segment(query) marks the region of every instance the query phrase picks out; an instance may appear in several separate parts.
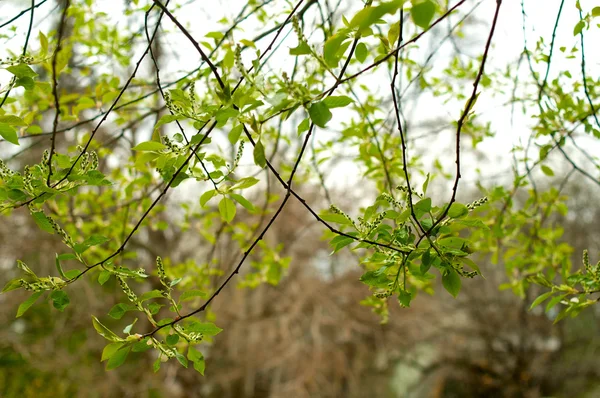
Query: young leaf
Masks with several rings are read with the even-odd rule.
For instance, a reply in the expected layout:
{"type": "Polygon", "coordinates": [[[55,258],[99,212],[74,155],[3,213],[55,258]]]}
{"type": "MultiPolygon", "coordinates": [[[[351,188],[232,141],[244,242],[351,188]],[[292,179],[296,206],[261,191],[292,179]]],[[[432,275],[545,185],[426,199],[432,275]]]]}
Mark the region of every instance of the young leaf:
{"type": "Polygon", "coordinates": [[[200,373],[202,375],[204,375],[205,365],[205,361],[202,353],[190,345],[188,349],[188,351],[187,358],[191,361],[192,361],[194,365],[193,364],[194,369],[200,373]]]}
{"type": "Polygon", "coordinates": [[[200,204],[203,208],[209,200],[216,195],[217,191],[214,189],[210,189],[212,190],[207,191],[201,195],[200,200],[200,204]]]}
{"type": "Polygon", "coordinates": [[[13,127],[6,123],[0,122],[0,136],[10,143],[17,145],[19,145],[18,139],[17,132],[13,127]]]}
{"type": "Polygon", "coordinates": [[[314,124],[322,128],[324,128],[329,120],[332,118],[332,114],[327,106],[323,101],[313,103],[309,108],[308,111],[310,117],[314,124]]]}
{"type": "Polygon", "coordinates": [[[67,307],[70,302],[70,300],[66,292],[65,292],[61,290],[56,290],[51,293],[50,296],[53,302],[53,306],[58,310],[62,312],[67,307]]]}
{"type": "Polygon", "coordinates": [[[325,43],[323,49],[323,58],[327,65],[334,68],[338,66],[340,58],[337,53],[343,41],[347,39],[346,35],[339,34],[335,34],[328,39],[325,43]]]}
{"type": "Polygon", "coordinates": [[[411,12],[411,17],[414,23],[418,26],[424,29],[428,28],[436,10],[436,6],[434,2],[430,0],[425,0],[413,5],[411,12]]]}
{"type": "Polygon", "coordinates": [[[241,134],[243,130],[243,127],[240,123],[232,128],[228,135],[228,139],[232,145],[235,145],[238,141],[241,134]]]}
{"type": "Polygon", "coordinates": [[[451,205],[447,215],[451,218],[459,218],[464,216],[468,214],[468,208],[463,204],[455,202],[451,205]]]}
{"type": "Polygon", "coordinates": [[[115,343],[111,343],[105,346],[102,352],[101,361],[102,362],[111,358],[125,343],[123,342],[117,342],[115,343]]]}
{"type": "Polygon", "coordinates": [[[106,366],[106,370],[111,370],[116,368],[122,365],[125,361],[128,355],[131,350],[131,346],[127,346],[122,348],[117,351],[109,358],[106,366]]]}
{"type": "Polygon", "coordinates": [[[530,307],[530,310],[534,308],[539,305],[555,293],[551,290],[551,291],[544,293],[537,297],[533,302],[530,307]]]}
{"type": "Polygon", "coordinates": [[[347,96],[332,96],[325,98],[323,101],[328,108],[331,109],[340,107],[344,107],[353,102],[354,102],[352,99],[347,96]]]}
{"type": "Polygon", "coordinates": [[[310,127],[310,123],[308,118],[306,118],[302,120],[302,121],[298,126],[297,130],[298,132],[298,136],[300,136],[303,132],[308,131],[310,127]]]}
{"type": "Polygon", "coordinates": [[[442,283],[444,287],[453,297],[457,297],[458,294],[461,288],[461,279],[457,272],[453,269],[449,269],[442,277],[442,283]]]}
{"type": "Polygon", "coordinates": [[[22,63],[20,64],[11,66],[6,68],[6,70],[13,74],[15,77],[20,78],[33,78],[39,75],[34,71],[27,65],[22,63]]]}
{"type": "Polygon", "coordinates": [[[366,59],[368,55],[368,51],[367,46],[363,43],[359,43],[356,47],[355,52],[355,56],[357,60],[361,63],[363,63],[366,59]]]}
{"type": "Polygon", "coordinates": [[[104,270],[99,273],[98,280],[99,284],[102,285],[107,282],[111,275],[110,271],[106,270],[104,270]]]}
{"type": "Polygon", "coordinates": [[[110,341],[114,342],[123,341],[109,329],[102,324],[96,317],[92,315],[92,317],[93,325],[96,330],[101,336],[110,341]]]}
{"type": "Polygon", "coordinates": [[[131,304],[119,303],[112,307],[108,314],[111,317],[115,319],[121,319],[126,312],[129,311],[134,310],[137,308],[131,304]]]}
{"type": "Polygon", "coordinates": [[[241,195],[233,193],[230,193],[229,196],[234,200],[240,204],[245,208],[250,211],[254,211],[255,209],[254,205],[244,197],[241,195]]]}
{"type": "Polygon", "coordinates": [[[230,199],[224,196],[219,203],[218,207],[221,216],[224,221],[228,223],[232,221],[235,216],[236,212],[236,207],[234,202],[230,199]]]}
{"type": "Polygon", "coordinates": [[[203,323],[195,321],[187,325],[186,330],[193,332],[202,333],[208,336],[214,336],[220,333],[224,329],[218,328],[215,324],[208,322],[203,323]]]}
{"type": "Polygon", "coordinates": [[[260,139],[256,142],[253,152],[254,163],[258,166],[262,168],[266,167],[266,159],[265,150],[263,145],[260,139]]]}
{"type": "Polygon", "coordinates": [[[251,187],[259,182],[258,178],[252,177],[245,177],[238,181],[232,186],[231,187],[232,191],[234,189],[243,189],[251,187]]]}
{"type": "Polygon", "coordinates": [[[194,290],[189,290],[185,291],[181,294],[179,298],[179,302],[181,302],[189,300],[197,297],[204,298],[208,295],[204,292],[200,290],[192,289],[194,290]]]}
{"type": "Polygon", "coordinates": [[[21,317],[38,299],[44,292],[43,291],[39,291],[32,294],[27,300],[20,304],[18,308],[16,318],[21,317]]]}
{"type": "Polygon", "coordinates": [[[159,142],[155,141],[148,141],[140,143],[131,149],[139,151],[157,151],[162,150],[167,148],[165,145],[159,142]]]}

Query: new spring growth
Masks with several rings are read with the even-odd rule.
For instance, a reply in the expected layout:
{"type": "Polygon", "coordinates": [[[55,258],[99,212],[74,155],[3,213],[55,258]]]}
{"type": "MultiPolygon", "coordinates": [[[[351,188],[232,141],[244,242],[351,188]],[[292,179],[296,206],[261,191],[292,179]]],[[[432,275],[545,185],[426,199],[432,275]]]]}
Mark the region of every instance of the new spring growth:
{"type": "Polygon", "coordinates": [[[133,292],[133,291],[128,285],[123,277],[119,276],[116,276],[117,280],[121,288],[131,302],[136,305],[136,307],[140,310],[144,310],[139,302],[137,295],[133,292]]]}
{"type": "Polygon", "coordinates": [[[24,187],[27,191],[29,194],[34,195],[34,190],[32,182],[33,180],[33,176],[31,172],[30,167],[26,165],[24,168],[24,174],[23,183],[24,187]]]}
{"type": "Polygon", "coordinates": [[[584,268],[587,274],[591,275],[594,280],[595,284],[600,284],[600,261],[594,266],[593,267],[590,263],[588,251],[587,249],[583,251],[583,262],[584,268]]]}
{"type": "Polygon", "coordinates": [[[387,193],[382,193],[379,197],[385,200],[391,205],[396,207],[403,208],[403,204],[400,202],[396,200],[390,195],[387,193]]]}
{"type": "Polygon", "coordinates": [[[343,216],[353,225],[355,225],[354,221],[350,218],[350,216],[345,213],[335,205],[330,205],[330,211],[335,214],[338,214],[343,216]]]}
{"type": "Polygon", "coordinates": [[[4,180],[6,180],[15,175],[15,172],[8,168],[4,162],[0,159],[0,178],[4,180]]]}
{"type": "Polygon", "coordinates": [[[196,113],[196,108],[195,103],[196,99],[195,92],[195,80],[192,80],[190,84],[189,91],[189,96],[191,103],[192,107],[192,111],[195,116],[196,113]]]}
{"type": "Polygon", "coordinates": [[[481,206],[487,202],[488,200],[487,196],[482,198],[477,200],[471,203],[467,204],[467,208],[470,210],[474,210],[476,208],[481,206]]]}
{"type": "Polygon", "coordinates": [[[183,112],[183,108],[180,106],[173,103],[170,93],[171,92],[165,92],[164,97],[166,107],[168,108],[171,113],[176,114],[174,115],[180,114],[183,112]]]}
{"type": "Polygon", "coordinates": [[[49,171],[49,166],[48,168],[50,158],[48,149],[45,149],[42,156],[42,160],[40,164],[40,168],[43,174],[43,175],[47,175],[47,174],[49,171]]]}
{"type": "Polygon", "coordinates": [[[60,227],[51,217],[47,216],[47,218],[52,227],[57,234],[61,237],[63,241],[67,246],[72,248],[75,245],[73,240],[72,239],[65,230],[60,227]]]}
{"type": "Polygon", "coordinates": [[[163,142],[172,152],[176,153],[180,153],[184,150],[183,149],[176,145],[169,137],[165,136],[164,138],[163,136],[163,142]]]}
{"type": "Polygon", "coordinates": [[[27,55],[21,55],[17,57],[7,57],[3,59],[0,58],[0,65],[5,66],[11,66],[21,64],[27,64],[29,65],[34,63],[34,57],[27,55]]]}
{"type": "Polygon", "coordinates": [[[186,332],[184,327],[182,327],[177,324],[173,326],[176,329],[177,333],[184,337],[187,341],[192,342],[198,342],[202,340],[204,336],[203,333],[197,332],[186,332]]]}
{"type": "Polygon", "coordinates": [[[163,260],[159,255],[156,260],[156,263],[157,271],[161,284],[166,287],[169,288],[169,283],[164,266],[163,260]]]}

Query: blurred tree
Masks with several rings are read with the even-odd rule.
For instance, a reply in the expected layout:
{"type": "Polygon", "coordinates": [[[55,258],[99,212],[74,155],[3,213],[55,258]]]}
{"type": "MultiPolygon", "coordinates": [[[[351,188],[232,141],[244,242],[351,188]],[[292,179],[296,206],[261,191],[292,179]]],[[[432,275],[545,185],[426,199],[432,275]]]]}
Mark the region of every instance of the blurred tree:
{"type": "Polygon", "coordinates": [[[352,2],[307,0],[290,3],[251,0],[224,3],[220,9],[197,1],[101,2],[44,0],[3,5],[0,39],[4,41],[0,95],[0,203],[4,289],[0,335],[1,394],[8,396],[323,396],[539,396],[564,393],[593,394],[597,375],[586,347],[595,347],[596,312],[590,311],[572,323],[549,325],[595,305],[600,289],[599,234],[594,222],[598,208],[580,198],[598,195],[600,164],[593,150],[600,135],[596,86],[600,83],[591,76],[585,35],[596,36],[600,6],[557,1],[551,31],[533,36],[529,15],[540,5],[522,0],[520,8],[501,2],[412,0],[352,2]],[[522,17],[524,40],[510,60],[494,44],[504,8],[522,17]],[[498,99],[509,107],[510,124],[480,109],[498,99]],[[510,148],[500,126],[509,126],[521,140],[510,148]],[[123,366],[123,371],[106,373],[96,364],[99,356],[108,370],[123,366]],[[421,295],[443,289],[455,298],[421,295]],[[477,181],[478,190],[464,188],[466,180],[477,181]],[[505,145],[512,155],[495,157],[505,145]],[[510,177],[494,164],[510,167],[510,177]],[[496,291],[510,288],[516,296],[496,291]]]}

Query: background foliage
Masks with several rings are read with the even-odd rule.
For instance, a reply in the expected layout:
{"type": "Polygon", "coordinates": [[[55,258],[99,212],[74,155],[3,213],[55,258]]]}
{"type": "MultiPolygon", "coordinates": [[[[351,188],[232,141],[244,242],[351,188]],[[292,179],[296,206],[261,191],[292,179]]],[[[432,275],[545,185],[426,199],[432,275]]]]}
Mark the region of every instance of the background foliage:
{"type": "Polygon", "coordinates": [[[402,0],[353,2],[327,0],[230,2],[217,9],[201,2],[148,2],[41,1],[3,3],[0,38],[3,42],[0,124],[0,197],[3,280],[0,373],[1,396],[350,396],[581,396],[597,394],[597,302],[600,289],[600,249],[595,204],[599,183],[596,55],[586,48],[598,33],[599,6],[593,2],[553,2],[551,30],[535,29],[529,17],[541,6],[531,2],[402,0]],[[515,31],[519,17],[522,42],[507,41],[501,26],[515,31]]]}

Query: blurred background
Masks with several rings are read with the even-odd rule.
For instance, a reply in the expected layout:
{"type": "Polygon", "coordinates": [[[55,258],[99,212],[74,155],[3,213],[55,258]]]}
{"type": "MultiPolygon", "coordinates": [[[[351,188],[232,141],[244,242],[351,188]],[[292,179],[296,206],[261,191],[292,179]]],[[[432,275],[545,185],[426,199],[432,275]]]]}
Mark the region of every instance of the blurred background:
{"type": "MultiPolygon", "coordinates": [[[[531,300],[543,292],[532,286],[523,299],[501,285],[511,284],[502,260],[492,263],[487,253],[476,258],[484,278],[465,279],[458,299],[454,299],[438,286],[434,295],[421,291],[408,309],[390,302],[388,321],[359,303],[373,293],[358,280],[363,272],[356,253],[345,250],[333,255],[321,228],[297,201],[291,201],[264,241],[277,249],[280,284],[256,283],[252,273],[264,258],[252,255],[239,280],[227,286],[213,303],[207,317],[225,330],[201,348],[207,362],[205,376],[168,361],[157,374],[152,372],[152,353],[132,355],[123,367],[107,373],[99,359],[105,342],[92,328],[90,314],[102,317],[124,297],[113,279],[101,287],[92,276],[66,288],[72,303],[60,314],[48,301],[35,304],[22,318],[15,319],[17,307],[28,295],[17,290],[0,296],[0,397],[205,397],[209,398],[400,397],[600,397],[600,306],[553,325],[554,312],[544,313],[543,306],[530,311],[531,300]]],[[[169,194],[153,221],[164,221],[168,228],[151,224],[133,238],[128,247],[146,267],[158,256],[165,256],[174,275],[202,275],[210,292],[239,260],[238,242],[224,235],[214,207],[193,212],[182,211],[182,203],[195,202],[202,192],[188,186],[169,194]],[[220,238],[215,242],[205,237],[208,230],[220,238]]],[[[465,152],[466,173],[459,195],[465,203],[479,198],[492,186],[512,185],[510,159],[505,169],[493,166],[511,157],[510,147],[529,132],[528,111],[518,112],[512,128],[508,125],[506,97],[480,98],[490,130],[473,131],[470,140],[484,143],[465,152]],[[488,133],[506,127],[503,139],[488,133]]],[[[336,132],[336,124],[319,136],[297,191],[316,209],[327,208],[331,202],[353,214],[381,188],[362,181],[363,166],[353,162],[356,150],[350,143],[343,153],[327,153],[327,143],[336,132]]],[[[411,154],[418,164],[449,171],[454,159],[444,155],[453,144],[450,124],[465,101],[434,100],[432,92],[417,84],[407,88],[404,100],[411,154]],[[432,117],[431,108],[439,106],[440,112],[432,117]]],[[[55,274],[54,255],[65,249],[58,237],[40,231],[25,208],[0,217],[0,285],[18,276],[15,264],[17,258],[30,265],[39,276],[55,274]]],[[[595,254],[600,252],[600,209],[597,205],[599,186],[583,178],[571,178],[561,186],[569,216],[550,218],[547,223],[563,227],[562,241],[572,246],[572,263],[579,267],[583,248],[595,254]]],[[[414,56],[425,70],[429,54],[436,54],[429,73],[443,72],[451,59],[477,60],[495,1],[468,1],[455,22],[467,15],[461,35],[446,41],[451,24],[437,28],[414,56]]],[[[522,54],[521,9],[517,2],[505,2],[490,74],[510,70],[522,54]]],[[[124,131],[117,120],[111,120],[99,131],[98,140],[104,143],[111,159],[100,162],[103,173],[112,174],[126,160],[133,142],[148,139],[153,124],[143,120],[124,131]]],[[[182,37],[169,28],[160,32],[154,50],[166,74],[192,69],[196,60],[185,58],[182,37]]],[[[220,2],[218,6],[184,1],[176,13],[193,21],[196,15],[205,19],[195,32],[202,35],[219,28],[216,21],[240,10],[246,2],[220,2]]],[[[140,51],[140,15],[115,12],[135,7],[128,2],[111,1],[96,6],[115,9],[103,16],[132,36],[133,44],[124,54],[140,51]],[[124,17],[131,25],[117,25],[124,17]]],[[[17,152],[0,145],[0,155],[15,170],[40,158],[48,138],[33,138],[17,152]]],[[[285,2],[266,2],[264,13],[247,19],[247,37],[259,34],[271,15],[287,10],[285,2]]],[[[87,213],[62,215],[77,223],[109,221],[116,209],[94,208],[92,194],[86,206],[87,213]]],[[[49,1],[38,9],[39,30],[55,29],[64,2],[49,1]]],[[[104,79],[101,59],[97,75],[88,69],[84,78],[63,79],[61,85],[71,93],[83,92],[93,79],[104,79]]],[[[330,2],[335,22],[362,6],[361,2],[330,2]]],[[[284,193],[273,180],[252,192],[256,201],[284,193]]],[[[284,139],[272,162],[284,164],[299,142],[284,139]]],[[[1,1],[2,21],[30,5],[25,1],[1,1]]],[[[547,15],[535,15],[528,25],[539,37],[547,34],[547,15]]],[[[235,221],[264,225],[266,219],[240,213],[235,221]]],[[[430,187],[432,197],[449,195],[446,183],[430,187]]],[[[321,17],[317,8],[306,10],[306,23],[318,23],[321,17]]],[[[538,183],[540,192],[564,182],[558,177],[538,183]]],[[[155,69],[149,61],[140,75],[151,81],[155,69]]],[[[75,48],[69,67],[78,72],[80,54],[75,48]]],[[[115,74],[124,76],[132,70],[125,59],[115,74]]],[[[382,121],[381,135],[394,134],[395,127],[382,121]]],[[[19,45],[17,35],[3,35],[7,46],[19,45]]],[[[118,330],[129,322],[107,319],[107,325],[118,330]]],[[[513,207],[523,206],[528,196],[516,194],[513,207]]],[[[557,162],[554,173],[564,176],[569,168],[557,162]]],[[[46,132],[52,116],[49,110],[48,118],[40,123],[46,132]]],[[[376,105],[390,108],[389,97],[376,105]]],[[[548,2],[548,9],[558,8],[559,1],[548,2]]],[[[135,112],[152,109],[150,101],[135,112]]],[[[21,30],[26,20],[14,23],[21,30]]],[[[275,56],[271,68],[280,67],[275,56]]]]}

